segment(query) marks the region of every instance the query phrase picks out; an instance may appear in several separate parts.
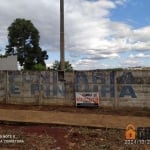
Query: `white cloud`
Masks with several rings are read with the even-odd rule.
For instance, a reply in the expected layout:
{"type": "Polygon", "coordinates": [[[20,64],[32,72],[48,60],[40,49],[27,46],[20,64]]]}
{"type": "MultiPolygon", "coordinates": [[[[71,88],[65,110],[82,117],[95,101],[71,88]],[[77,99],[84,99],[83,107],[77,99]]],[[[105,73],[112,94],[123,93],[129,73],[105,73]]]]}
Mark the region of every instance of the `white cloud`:
{"type": "Polygon", "coordinates": [[[117,4],[122,5],[126,2],[128,1],[126,0],[115,0],[116,5],[117,4]]]}
{"type": "Polygon", "coordinates": [[[47,67],[52,67],[53,63],[55,63],[51,60],[46,60],[47,67]]]}
{"type": "MultiPolygon", "coordinates": [[[[146,51],[150,49],[150,25],[142,28],[135,29],[131,26],[122,22],[117,22],[110,20],[110,10],[114,9],[121,5],[125,5],[129,0],[100,0],[96,1],[76,0],[64,0],[65,4],[65,45],[66,51],[70,53],[70,58],[72,59],[76,56],[76,61],[74,64],[75,68],[95,68],[97,63],[101,63],[100,61],[104,59],[120,59],[120,53],[128,51],[146,51]]],[[[0,36],[0,44],[3,45],[6,43],[7,35],[7,27],[11,24],[14,19],[19,17],[23,18],[30,19],[38,29],[40,33],[41,39],[41,46],[50,52],[51,51],[59,51],[59,1],[49,0],[38,0],[38,2],[35,0],[20,0],[22,1],[14,0],[13,1],[7,0],[1,0],[0,11],[0,36]]]]}
{"type": "Polygon", "coordinates": [[[141,62],[136,60],[127,60],[121,64],[125,67],[129,67],[127,66],[132,67],[141,66],[141,62]]]}
{"type": "Polygon", "coordinates": [[[124,68],[132,67],[143,66],[147,66],[145,65],[144,65],[143,61],[139,59],[140,60],[138,60],[134,58],[126,58],[128,59],[124,58],[121,60],[120,61],[120,66],[124,68]]]}
{"type": "Polygon", "coordinates": [[[77,61],[73,66],[76,70],[87,70],[100,69],[98,68],[104,69],[109,67],[109,65],[105,64],[102,63],[96,60],[85,59],[81,59],[77,61]]]}
{"type": "Polygon", "coordinates": [[[91,50],[91,55],[89,55],[85,57],[81,58],[83,59],[96,60],[109,59],[115,59],[121,57],[116,53],[105,54],[101,54],[93,53],[93,55],[91,50]]]}
{"type": "Polygon", "coordinates": [[[141,53],[137,53],[135,54],[131,54],[126,58],[122,58],[124,59],[120,60],[120,63],[122,67],[138,67],[136,66],[148,67],[149,65],[149,64],[145,62],[149,62],[148,61],[150,57],[150,54],[141,53]]]}
{"type": "Polygon", "coordinates": [[[136,58],[150,58],[150,55],[147,55],[143,53],[139,53],[134,55],[132,53],[131,55],[130,53],[129,58],[133,58],[131,59],[136,58]]]}
{"type": "Polygon", "coordinates": [[[150,38],[150,34],[147,33],[150,33],[150,26],[146,26],[148,27],[144,27],[139,29],[133,30],[132,38],[136,41],[149,42],[150,38]]]}

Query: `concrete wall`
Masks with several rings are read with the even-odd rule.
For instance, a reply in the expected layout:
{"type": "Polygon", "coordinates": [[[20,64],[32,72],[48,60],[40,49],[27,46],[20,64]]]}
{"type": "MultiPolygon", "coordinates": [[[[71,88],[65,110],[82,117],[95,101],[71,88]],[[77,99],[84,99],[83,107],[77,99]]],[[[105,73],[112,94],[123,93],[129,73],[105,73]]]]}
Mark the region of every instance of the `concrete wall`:
{"type": "Polygon", "coordinates": [[[75,105],[75,92],[99,92],[100,100],[100,106],[109,106],[117,108],[122,107],[150,107],[150,70],[128,71],[130,70],[118,71],[94,70],[92,71],[77,71],[70,73],[65,73],[64,75],[65,81],[59,81],[58,76],[58,72],[31,72],[9,71],[0,71],[0,103],[27,104],[43,105],[50,104],[75,105]]]}
{"type": "Polygon", "coordinates": [[[0,70],[17,70],[17,56],[13,56],[1,57],[0,55],[0,70]]]}

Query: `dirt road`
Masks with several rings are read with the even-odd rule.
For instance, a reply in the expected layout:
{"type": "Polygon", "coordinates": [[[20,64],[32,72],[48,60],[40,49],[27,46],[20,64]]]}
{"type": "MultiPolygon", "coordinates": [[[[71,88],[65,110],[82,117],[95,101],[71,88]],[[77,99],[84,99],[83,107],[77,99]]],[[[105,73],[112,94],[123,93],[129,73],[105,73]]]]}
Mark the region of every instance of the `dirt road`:
{"type": "Polygon", "coordinates": [[[134,127],[140,127],[138,126],[146,127],[150,126],[150,117],[127,116],[113,115],[96,114],[92,113],[93,114],[81,113],[77,112],[77,113],[49,111],[44,111],[28,110],[24,110],[6,109],[0,109],[0,120],[3,121],[7,121],[33,123],[52,124],[67,125],[78,126],[97,127],[114,128],[121,129],[125,129],[127,125],[131,123],[132,124],[136,126],[134,127]]]}
{"type": "Polygon", "coordinates": [[[32,107],[20,106],[10,106],[8,105],[4,106],[0,105],[0,122],[1,120],[0,129],[0,150],[6,149],[13,150],[26,150],[28,149],[35,150],[96,150],[150,150],[150,144],[144,144],[126,145],[124,141],[125,139],[125,129],[128,123],[132,123],[136,127],[150,127],[150,114],[149,110],[121,110],[99,109],[92,109],[65,107],[42,107],[36,106],[32,107]],[[24,143],[11,143],[7,144],[2,141],[6,140],[1,138],[7,135],[14,135],[16,140],[22,140],[24,143]],[[26,124],[20,124],[20,122],[24,123],[26,124]]]}

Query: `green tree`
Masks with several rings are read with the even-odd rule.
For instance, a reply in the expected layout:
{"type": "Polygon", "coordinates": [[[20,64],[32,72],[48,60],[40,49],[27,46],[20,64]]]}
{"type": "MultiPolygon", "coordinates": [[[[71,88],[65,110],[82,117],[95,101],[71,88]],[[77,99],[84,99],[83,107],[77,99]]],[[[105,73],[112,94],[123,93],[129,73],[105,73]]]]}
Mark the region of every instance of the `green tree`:
{"type": "MultiPolygon", "coordinates": [[[[73,67],[72,66],[69,62],[70,61],[65,61],[65,67],[64,71],[68,72],[73,71],[73,67]]],[[[55,61],[53,64],[52,69],[56,71],[60,70],[61,69],[60,62],[59,61],[55,61]]]]}
{"type": "Polygon", "coordinates": [[[39,45],[39,38],[40,40],[39,32],[35,27],[30,20],[28,20],[17,18],[8,28],[8,44],[6,47],[6,54],[9,55],[14,55],[16,54],[18,58],[18,60],[21,66],[23,66],[25,70],[32,70],[36,64],[40,64],[44,66],[46,66],[45,61],[43,60],[48,59],[47,51],[42,51],[42,50],[39,45]]]}
{"type": "Polygon", "coordinates": [[[40,71],[46,71],[46,66],[45,66],[41,64],[36,64],[33,66],[33,70],[40,71]]]}

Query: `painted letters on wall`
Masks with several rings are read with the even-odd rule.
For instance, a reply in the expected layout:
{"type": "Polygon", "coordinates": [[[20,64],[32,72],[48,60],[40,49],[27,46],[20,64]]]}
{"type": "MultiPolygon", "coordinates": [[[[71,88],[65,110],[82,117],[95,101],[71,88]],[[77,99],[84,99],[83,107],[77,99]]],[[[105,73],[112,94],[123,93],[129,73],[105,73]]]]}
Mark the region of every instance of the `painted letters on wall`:
{"type": "MultiPolygon", "coordinates": [[[[137,96],[135,92],[134,85],[135,84],[136,84],[135,78],[132,73],[133,72],[120,72],[119,76],[115,71],[110,71],[94,70],[92,71],[78,71],[74,72],[75,76],[74,77],[74,82],[73,82],[71,87],[73,92],[99,92],[100,97],[109,97],[111,98],[115,97],[116,92],[115,94],[116,87],[117,87],[118,96],[122,98],[127,97],[136,98],[137,96]]],[[[67,96],[68,92],[67,90],[66,92],[66,86],[68,82],[66,77],[65,81],[59,81],[57,72],[25,72],[13,71],[9,71],[8,74],[8,80],[9,92],[12,96],[15,95],[23,95],[27,97],[32,97],[32,96],[41,94],[44,98],[55,97],[62,97],[67,96]]]]}
{"type": "Polygon", "coordinates": [[[77,92],[99,92],[101,97],[106,97],[109,93],[109,97],[115,97],[115,87],[118,84],[122,85],[122,86],[119,97],[120,96],[121,97],[129,96],[133,98],[136,98],[136,95],[134,89],[132,88],[132,84],[135,84],[135,81],[133,76],[131,72],[124,72],[118,79],[115,86],[115,72],[113,71],[108,72],[104,71],[98,71],[86,72],[80,71],[82,72],[75,72],[75,87],[77,92]],[[90,79],[91,78],[93,79],[90,79]]]}
{"type": "Polygon", "coordinates": [[[47,98],[51,96],[65,96],[65,86],[64,82],[58,82],[57,76],[57,72],[20,72],[10,72],[8,73],[9,77],[9,92],[13,95],[18,95],[24,93],[24,95],[31,96],[42,94],[43,97],[47,98]]]}

